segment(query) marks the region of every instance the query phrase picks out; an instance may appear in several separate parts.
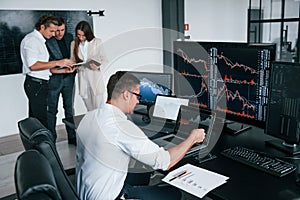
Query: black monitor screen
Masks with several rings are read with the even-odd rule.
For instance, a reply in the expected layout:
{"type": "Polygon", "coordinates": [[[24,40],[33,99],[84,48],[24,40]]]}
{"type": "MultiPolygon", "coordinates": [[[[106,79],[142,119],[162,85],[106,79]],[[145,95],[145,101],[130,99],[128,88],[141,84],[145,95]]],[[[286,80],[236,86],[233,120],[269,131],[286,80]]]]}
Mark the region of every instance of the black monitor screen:
{"type": "Polygon", "coordinates": [[[135,76],[140,80],[140,93],[142,97],[139,101],[140,104],[145,105],[152,105],[155,103],[156,95],[159,94],[164,95],[168,95],[168,96],[172,94],[171,88],[172,86],[172,74],[168,73],[164,73],[146,72],[140,72],[133,71],[129,72],[131,73],[135,76]]]}
{"type": "Polygon", "coordinates": [[[191,98],[190,102],[200,107],[226,113],[226,119],[253,125],[264,128],[266,119],[266,111],[268,99],[268,95],[270,62],[275,59],[276,44],[270,44],[250,45],[246,43],[233,43],[211,42],[176,41],[174,44],[174,67],[177,72],[177,77],[174,77],[175,94],[179,97],[186,97],[191,98]],[[190,90],[184,87],[182,83],[183,79],[187,81],[192,89],[190,90]],[[224,103],[219,102],[223,99],[224,103]]]}
{"type": "Polygon", "coordinates": [[[270,89],[268,109],[268,113],[266,129],[266,133],[272,135],[276,137],[285,140],[283,141],[278,141],[278,147],[282,146],[282,149],[291,150],[290,152],[296,153],[300,153],[300,147],[295,147],[299,145],[300,127],[300,94],[299,90],[300,82],[300,63],[274,62],[272,66],[271,72],[270,89]]]}

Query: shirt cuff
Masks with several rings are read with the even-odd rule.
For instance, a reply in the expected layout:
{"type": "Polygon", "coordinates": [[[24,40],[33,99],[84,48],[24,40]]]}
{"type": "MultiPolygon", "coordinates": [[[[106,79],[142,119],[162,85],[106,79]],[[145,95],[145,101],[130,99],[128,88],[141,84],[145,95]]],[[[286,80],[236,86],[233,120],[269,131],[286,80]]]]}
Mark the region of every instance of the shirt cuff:
{"type": "Polygon", "coordinates": [[[158,169],[167,170],[170,164],[170,155],[168,151],[167,151],[162,147],[160,147],[159,153],[157,159],[156,166],[154,167],[158,167],[155,169],[158,169]]]}

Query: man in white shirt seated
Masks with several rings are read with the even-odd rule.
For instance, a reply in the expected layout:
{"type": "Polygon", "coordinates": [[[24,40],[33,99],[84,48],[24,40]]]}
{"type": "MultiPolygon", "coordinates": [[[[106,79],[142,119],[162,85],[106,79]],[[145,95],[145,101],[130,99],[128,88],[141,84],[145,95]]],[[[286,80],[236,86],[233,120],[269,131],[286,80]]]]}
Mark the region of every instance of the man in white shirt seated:
{"type": "Polygon", "coordinates": [[[77,164],[76,168],[77,184],[77,192],[82,200],[88,200],[117,199],[121,197],[152,200],[155,199],[168,199],[172,200],[181,198],[181,192],[172,186],[159,187],[161,186],[132,186],[124,181],[127,175],[130,158],[133,158],[149,166],[155,170],[157,169],[168,170],[183,158],[185,154],[195,143],[202,142],[205,137],[204,129],[194,129],[186,140],[180,144],[166,151],[148,139],[141,129],[132,122],[128,120],[126,114],[132,114],[135,106],[139,101],[140,94],[139,84],[139,80],[130,73],[122,72],[118,72],[111,76],[107,85],[108,97],[107,103],[96,109],[87,113],[79,125],[77,132],[77,164]]]}

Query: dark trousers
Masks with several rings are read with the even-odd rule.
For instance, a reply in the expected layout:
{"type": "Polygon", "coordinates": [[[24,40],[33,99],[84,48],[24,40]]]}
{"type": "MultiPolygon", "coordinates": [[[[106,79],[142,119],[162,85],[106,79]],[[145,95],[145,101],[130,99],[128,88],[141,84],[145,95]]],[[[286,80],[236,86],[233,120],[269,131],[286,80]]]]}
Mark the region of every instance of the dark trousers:
{"type": "MultiPolygon", "coordinates": [[[[49,82],[48,99],[48,127],[50,131],[54,134],[55,138],[57,137],[56,130],[55,131],[56,126],[58,107],[59,97],[61,93],[62,96],[64,112],[65,117],[68,118],[73,117],[74,113],[73,109],[74,89],[75,73],[71,73],[73,74],[53,74],[50,78],[49,82]]],[[[67,135],[69,140],[75,138],[75,130],[70,128],[66,126],[67,135]]]]}
{"type": "Polygon", "coordinates": [[[135,199],[152,200],[156,199],[169,200],[180,200],[181,198],[181,193],[179,189],[165,183],[149,186],[133,186],[126,183],[124,184],[123,191],[124,197],[127,199],[135,199]]]}
{"type": "Polygon", "coordinates": [[[126,199],[135,199],[152,200],[156,199],[171,200],[180,200],[181,198],[181,194],[180,190],[168,184],[164,183],[149,186],[150,175],[149,171],[148,173],[128,173],[122,190],[120,194],[116,199],[118,200],[123,194],[126,199]]]}
{"type": "Polygon", "coordinates": [[[27,75],[24,83],[24,89],[29,102],[29,117],[34,117],[38,119],[46,128],[48,128],[47,111],[47,106],[48,86],[48,81],[32,77],[31,77],[27,75]]]}

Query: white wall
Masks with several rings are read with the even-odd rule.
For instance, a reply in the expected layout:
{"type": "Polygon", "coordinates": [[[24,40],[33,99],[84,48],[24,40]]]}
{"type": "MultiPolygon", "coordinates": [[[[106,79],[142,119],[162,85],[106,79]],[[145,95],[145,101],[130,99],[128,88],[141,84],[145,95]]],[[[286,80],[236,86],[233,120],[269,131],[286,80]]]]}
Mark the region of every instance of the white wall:
{"type": "Polygon", "coordinates": [[[239,42],[247,42],[247,18],[248,0],[185,0],[185,23],[189,24],[190,30],[185,33],[185,35],[191,35],[191,40],[208,41],[215,41],[220,42],[224,41],[239,42]]]}
{"type": "MultiPolygon", "coordinates": [[[[66,0],[61,1],[57,0],[47,1],[25,0],[27,1],[13,0],[1,0],[0,9],[25,10],[105,10],[105,17],[94,17],[94,29],[95,35],[103,40],[110,62],[106,78],[112,73],[117,70],[124,69],[132,69],[142,71],[146,70],[153,71],[162,71],[161,32],[159,29],[149,29],[149,27],[161,28],[161,0],[89,0],[82,1],[66,0]]],[[[185,23],[189,23],[191,30],[187,33],[191,35],[193,40],[212,41],[246,41],[247,21],[247,12],[248,0],[228,0],[224,1],[216,0],[186,0],[185,7],[185,23]]],[[[18,133],[17,122],[21,119],[27,117],[27,99],[24,93],[23,86],[24,77],[19,74],[16,75],[0,76],[0,86],[1,90],[0,107],[0,137],[13,134],[18,133]]],[[[76,90],[75,103],[75,114],[79,114],[87,112],[76,90]]],[[[58,118],[60,124],[63,117],[61,103],[58,118]]]]}
{"type": "MultiPolygon", "coordinates": [[[[156,63],[155,67],[148,70],[155,71],[162,71],[162,55],[157,51],[146,49],[144,52],[140,46],[131,46],[134,42],[127,43],[127,47],[129,46],[131,52],[127,52],[124,48],[120,51],[121,48],[128,38],[132,40],[136,33],[132,30],[151,27],[161,27],[161,0],[129,0],[125,1],[121,0],[94,0],[76,1],[70,0],[58,1],[60,0],[44,1],[28,0],[24,1],[14,0],[1,0],[0,9],[5,10],[90,10],[94,11],[105,10],[105,17],[94,16],[94,30],[96,37],[101,38],[106,44],[108,57],[114,61],[109,66],[111,69],[108,74],[120,69],[131,69],[151,63],[156,63]],[[116,36],[118,42],[113,41],[116,36]],[[128,30],[130,34],[126,33],[128,30]],[[123,55],[116,55],[119,53],[123,55]]],[[[14,75],[0,76],[0,90],[1,94],[0,103],[0,137],[18,133],[17,125],[17,121],[27,117],[27,100],[23,88],[24,77],[20,74],[14,75]]],[[[75,103],[75,114],[79,114],[87,112],[83,103],[76,90],[75,103]]],[[[156,33],[146,37],[151,37],[153,41],[161,41],[160,32],[154,31],[156,33]]],[[[57,120],[60,125],[63,117],[63,109],[60,101],[59,115],[57,120]]],[[[134,39],[138,40],[144,37],[139,35],[134,39]]],[[[158,45],[163,46],[156,42],[154,46],[158,45]]],[[[142,67],[138,70],[147,70],[142,67]]]]}

